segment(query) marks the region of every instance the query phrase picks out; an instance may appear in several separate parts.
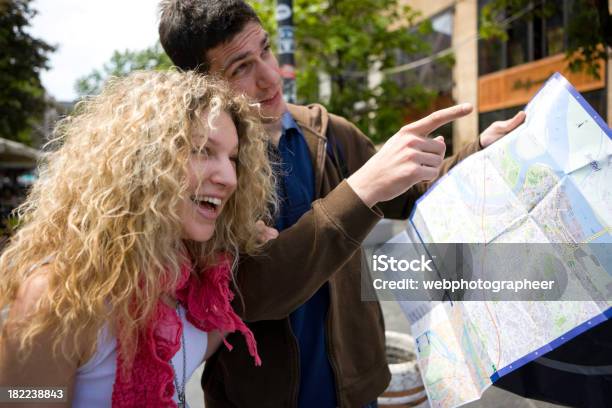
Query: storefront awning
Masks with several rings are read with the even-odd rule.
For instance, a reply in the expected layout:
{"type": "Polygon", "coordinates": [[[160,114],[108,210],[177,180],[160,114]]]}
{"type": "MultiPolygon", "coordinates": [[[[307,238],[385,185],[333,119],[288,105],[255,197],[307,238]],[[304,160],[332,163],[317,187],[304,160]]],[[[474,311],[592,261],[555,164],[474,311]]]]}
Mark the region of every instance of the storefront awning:
{"type": "Polygon", "coordinates": [[[6,139],[0,137],[0,168],[6,168],[27,169],[36,167],[37,161],[41,154],[41,152],[37,150],[20,143],[6,139]]]}

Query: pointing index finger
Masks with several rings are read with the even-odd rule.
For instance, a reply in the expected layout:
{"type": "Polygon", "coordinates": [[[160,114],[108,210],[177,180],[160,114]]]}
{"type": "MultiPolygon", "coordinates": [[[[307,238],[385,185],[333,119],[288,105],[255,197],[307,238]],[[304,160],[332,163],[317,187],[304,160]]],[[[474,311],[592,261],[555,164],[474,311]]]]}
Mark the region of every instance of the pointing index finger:
{"type": "Polygon", "coordinates": [[[464,103],[447,108],[442,109],[432,113],[426,117],[419,120],[406,126],[407,129],[422,136],[426,136],[430,133],[445,124],[453,121],[468,114],[472,111],[472,105],[468,103],[464,103]]]}

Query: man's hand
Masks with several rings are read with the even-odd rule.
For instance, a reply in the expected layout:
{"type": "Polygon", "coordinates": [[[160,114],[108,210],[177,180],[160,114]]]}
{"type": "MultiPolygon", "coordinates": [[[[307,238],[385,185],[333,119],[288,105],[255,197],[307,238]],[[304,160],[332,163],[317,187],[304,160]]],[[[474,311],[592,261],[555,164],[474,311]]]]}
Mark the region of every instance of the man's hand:
{"type": "Polygon", "coordinates": [[[391,200],[406,191],[415,184],[422,181],[433,180],[438,176],[445,152],[446,147],[442,135],[430,140],[427,136],[434,130],[447,123],[469,114],[473,107],[469,104],[462,104],[437,111],[424,118],[403,127],[385,143],[383,147],[358,170],[346,180],[350,186],[366,205],[371,207],[380,202],[391,200]]]}
{"type": "Polygon", "coordinates": [[[482,148],[485,148],[499,139],[509,133],[523,123],[526,117],[525,111],[519,111],[513,118],[503,121],[498,121],[494,122],[486,129],[482,132],[479,138],[480,144],[482,148]]]}
{"type": "Polygon", "coordinates": [[[279,233],[275,228],[269,227],[261,220],[256,222],[256,228],[258,231],[258,242],[263,244],[272,239],[276,239],[278,237],[279,233]]]}

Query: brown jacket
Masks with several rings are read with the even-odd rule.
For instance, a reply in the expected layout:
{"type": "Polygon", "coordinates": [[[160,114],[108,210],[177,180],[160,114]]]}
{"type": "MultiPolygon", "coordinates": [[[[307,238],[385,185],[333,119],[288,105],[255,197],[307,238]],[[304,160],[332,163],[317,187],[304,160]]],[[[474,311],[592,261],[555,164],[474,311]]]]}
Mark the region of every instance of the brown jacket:
{"type": "MultiPolygon", "coordinates": [[[[381,217],[406,219],[415,202],[427,188],[427,184],[416,185],[400,197],[369,209],[340,176],[340,170],[326,150],[327,137],[332,136],[340,146],[349,173],[356,171],[376,152],[373,144],[352,124],[343,118],[330,114],[320,105],[300,106],[289,105],[289,110],[300,127],[308,144],[315,172],[315,199],[310,210],[295,224],[281,233],[278,238],[269,242],[260,256],[243,258],[239,264],[236,280],[244,302],[236,301],[234,305],[255,335],[263,364],[259,368],[254,366],[241,335],[229,335],[228,340],[235,348],[229,352],[224,346],[207,361],[202,379],[207,408],[252,407],[263,408],[296,407],[299,383],[299,352],[297,342],[292,332],[288,316],[311,297],[325,282],[329,282],[330,306],[327,321],[327,348],[336,383],[337,400],[340,407],[360,407],[376,399],[385,389],[390,379],[385,353],[384,322],[379,303],[361,301],[361,243],[381,217]]],[[[478,150],[478,142],[474,142],[457,155],[445,160],[442,174],[462,158],[478,150]]]]}

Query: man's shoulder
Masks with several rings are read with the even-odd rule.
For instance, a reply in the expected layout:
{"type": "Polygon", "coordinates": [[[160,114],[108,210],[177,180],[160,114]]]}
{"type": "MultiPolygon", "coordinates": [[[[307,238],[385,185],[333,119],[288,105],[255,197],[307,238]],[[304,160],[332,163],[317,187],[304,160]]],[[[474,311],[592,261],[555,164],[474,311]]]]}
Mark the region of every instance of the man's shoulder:
{"type": "Polygon", "coordinates": [[[321,104],[317,103],[313,103],[304,105],[287,103],[288,109],[293,116],[315,116],[328,115],[327,109],[321,104]]]}

